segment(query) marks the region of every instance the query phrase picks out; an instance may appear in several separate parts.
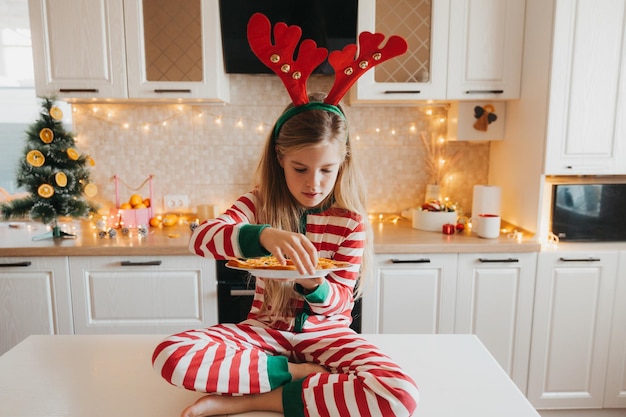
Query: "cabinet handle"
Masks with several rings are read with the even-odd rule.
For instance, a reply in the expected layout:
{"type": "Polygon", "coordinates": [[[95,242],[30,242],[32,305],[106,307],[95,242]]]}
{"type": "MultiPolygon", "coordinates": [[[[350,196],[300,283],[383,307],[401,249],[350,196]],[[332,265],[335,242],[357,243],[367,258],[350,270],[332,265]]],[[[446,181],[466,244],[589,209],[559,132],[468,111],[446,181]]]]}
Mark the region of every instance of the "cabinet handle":
{"type": "Polygon", "coordinates": [[[191,93],[191,89],[155,89],[154,92],[157,93],[191,93]]]}
{"type": "Polygon", "coordinates": [[[158,266],[162,264],[162,260],[155,260],[153,261],[138,262],[128,261],[122,261],[120,262],[121,266],[158,266]]]}
{"type": "Polygon", "coordinates": [[[430,259],[426,258],[422,258],[418,259],[405,259],[407,260],[401,259],[391,259],[390,261],[395,264],[402,263],[407,263],[411,264],[418,263],[430,263],[430,259]]]}
{"type": "Polygon", "coordinates": [[[478,261],[482,263],[514,263],[519,262],[519,260],[515,258],[494,259],[483,258],[478,258],[478,261]]]}
{"type": "Polygon", "coordinates": [[[591,257],[587,258],[572,258],[560,257],[559,260],[563,262],[598,262],[602,260],[599,258],[595,258],[591,257]]]}
{"type": "Polygon", "coordinates": [[[422,92],[419,90],[387,90],[383,92],[385,93],[383,94],[419,94],[422,92]]]}
{"type": "Polygon", "coordinates": [[[255,290],[238,290],[232,289],[234,290],[230,290],[230,295],[233,296],[254,296],[255,294],[255,290]]]}
{"type": "Polygon", "coordinates": [[[503,94],[504,92],[504,90],[468,90],[464,92],[467,94],[503,94]]]}
{"type": "Polygon", "coordinates": [[[24,262],[5,263],[0,264],[0,267],[27,267],[31,265],[32,263],[29,261],[22,261],[24,262]]]}
{"type": "Polygon", "coordinates": [[[59,92],[64,93],[98,93],[99,91],[99,89],[59,89],[59,92]]]}

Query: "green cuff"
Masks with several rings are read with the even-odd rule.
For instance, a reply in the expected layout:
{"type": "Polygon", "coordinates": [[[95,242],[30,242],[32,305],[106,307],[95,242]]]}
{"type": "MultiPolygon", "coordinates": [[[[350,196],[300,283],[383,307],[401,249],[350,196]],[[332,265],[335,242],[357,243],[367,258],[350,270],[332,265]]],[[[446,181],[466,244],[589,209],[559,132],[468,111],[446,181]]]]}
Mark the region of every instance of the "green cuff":
{"type": "Polygon", "coordinates": [[[283,411],[285,417],[305,417],[304,408],[304,403],[302,397],[303,388],[302,387],[304,379],[290,382],[284,385],[282,395],[283,411]]]}
{"type": "Polygon", "coordinates": [[[324,281],[323,283],[319,285],[316,289],[309,293],[305,295],[305,289],[300,284],[296,284],[295,287],[296,291],[300,294],[303,295],[306,300],[311,303],[320,303],[324,302],[327,298],[330,290],[330,286],[328,282],[324,281]]]}
{"type": "Polygon", "coordinates": [[[270,386],[272,390],[280,386],[282,386],[288,383],[292,380],[292,377],[288,370],[288,359],[283,356],[267,356],[267,369],[270,386]]]}
{"type": "Polygon", "coordinates": [[[270,226],[267,224],[245,224],[240,227],[238,241],[241,253],[242,253],[243,257],[257,257],[271,255],[268,251],[260,245],[259,237],[262,230],[270,226]]]}

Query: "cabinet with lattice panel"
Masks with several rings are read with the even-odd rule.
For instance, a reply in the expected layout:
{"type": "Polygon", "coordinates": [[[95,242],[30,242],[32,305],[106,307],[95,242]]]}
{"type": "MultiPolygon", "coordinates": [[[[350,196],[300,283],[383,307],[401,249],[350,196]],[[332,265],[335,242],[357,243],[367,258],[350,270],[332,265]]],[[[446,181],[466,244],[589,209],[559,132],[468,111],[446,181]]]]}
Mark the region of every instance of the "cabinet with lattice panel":
{"type": "Polygon", "coordinates": [[[129,99],[147,101],[163,101],[168,100],[223,103],[229,101],[229,81],[223,66],[218,0],[106,0],[96,1],[70,0],[61,1],[29,0],[29,10],[34,58],[36,92],[38,96],[52,96],[69,101],[113,101],[129,99]],[[78,13],[82,19],[75,19],[78,13]]]}
{"type": "Polygon", "coordinates": [[[358,31],[392,33],[402,36],[407,40],[409,48],[406,54],[381,64],[360,78],[351,94],[351,103],[400,102],[415,100],[445,99],[446,93],[448,37],[450,0],[359,0],[358,31]]]}
{"type": "Polygon", "coordinates": [[[224,71],[221,43],[218,0],[178,0],[174,2],[167,0],[124,0],[124,16],[125,20],[129,95],[133,97],[156,99],[182,98],[206,101],[229,101],[229,86],[228,79],[224,71]]]}

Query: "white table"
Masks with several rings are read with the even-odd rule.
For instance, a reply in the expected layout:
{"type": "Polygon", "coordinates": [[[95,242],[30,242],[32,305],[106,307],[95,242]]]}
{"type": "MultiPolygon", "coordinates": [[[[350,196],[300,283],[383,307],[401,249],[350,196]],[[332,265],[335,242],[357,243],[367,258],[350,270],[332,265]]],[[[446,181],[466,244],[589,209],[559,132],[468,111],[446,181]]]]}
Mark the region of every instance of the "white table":
{"type": "MultiPolygon", "coordinates": [[[[0,417],[87,417],[177,417],[182,409],[202,395],[174,387],[165,382],[151,367],[151,353],[161,339],[161,335],[95,335],[91,336],[31,336],[0,357],[0,417]]],[[[540,417],[538,414],[478,339],[472,335],[364,335],[372,342],[384,350],[413,376],[420,389],[420,401],[415,417],[540,417]]],[[[244,414],[249,417],[275,417],[279,414],[255,412],[244,414]]]]}

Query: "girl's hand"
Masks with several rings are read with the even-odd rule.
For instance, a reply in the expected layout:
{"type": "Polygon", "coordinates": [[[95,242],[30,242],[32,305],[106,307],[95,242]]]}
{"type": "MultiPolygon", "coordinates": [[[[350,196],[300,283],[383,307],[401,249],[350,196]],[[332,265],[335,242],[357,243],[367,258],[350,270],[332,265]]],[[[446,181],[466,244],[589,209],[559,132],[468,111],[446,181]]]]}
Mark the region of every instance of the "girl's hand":
{"type": "Polygon", "coordinates": [[[305,294],[308,294],[314,291],[320,285],[324,282],[325,278],[323,277],[318,277],[314,278],[309,278],[297,279],[296,282],[301,285],[304,290],[305,290],[305,294]]]}
{"type": "Polygon", "coordinates": [[[287,256],[293,263],[300,274],[314,274],[318,259],[317,251],[311,241],[303,234],[276,229],[271,227],[268,227],[262,230],[259,239],[262,246],[276,257],[278,261],[285,265],[287,256]]]}

